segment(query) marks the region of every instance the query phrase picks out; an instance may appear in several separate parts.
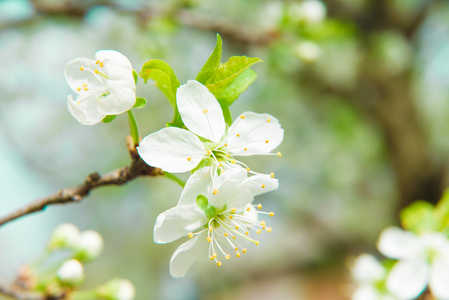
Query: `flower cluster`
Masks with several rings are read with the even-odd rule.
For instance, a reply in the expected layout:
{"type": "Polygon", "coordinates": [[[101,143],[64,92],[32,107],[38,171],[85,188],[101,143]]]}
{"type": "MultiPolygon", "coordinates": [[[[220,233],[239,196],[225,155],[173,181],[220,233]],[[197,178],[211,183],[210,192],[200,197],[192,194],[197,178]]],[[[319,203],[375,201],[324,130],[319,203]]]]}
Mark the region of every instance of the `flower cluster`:
{"type": "Polygon", "coordinates": [[[361,255],[357,260],[352,270],[353,276],[359,285],[353,296],[352,300],[390,300],[417,299],[426,288],[438,299],[449,299],[449,240],[444,233],[427,231],[418,234],[395,227],[388,227],[381,233],[377,246],[380,252],[393,261],[387,261],[383,265],[372,256],[367,254],[361,255]]]}
{"type": "Polygon", "coordinates": [[[227,128],[220,104],[206,86],[197,81],[191,80],[177,90],[176,100],[181,118],[187,129],[172,127],[162,129],[144,138],[138,148],[138,153],[147,164],[158,167],[167,172],[178,173],[192,171],[176,206],[158,215],[154,230],[154,239],[156,243],[168,243],[187,235],[189,240],[177,248],[170,261],[170,272],[173,277],[181,277],[185,275],[189,267],[197,258],[206,257],[221,266],[223,259],[231,259],[231,252],[238,258],[247,251],[245,247],[248,242],[258,245],[259,241],[252,234],[259,234],[263,231],[271,232],[271,228],[267,226],[264,220],[259,220],[260,215],[274,216],[274,212],[263,212],[261,204],[253,204],[254,196],[277,189],[278,181],[273,174],[261,174],[253,171],[244,163],[234,158],[238,156],[261,155],[281,155],[281,153],[271,153],[283,140],[283,131],[277,119],[270,115],[247,112],[242,114],[227,128]]]}

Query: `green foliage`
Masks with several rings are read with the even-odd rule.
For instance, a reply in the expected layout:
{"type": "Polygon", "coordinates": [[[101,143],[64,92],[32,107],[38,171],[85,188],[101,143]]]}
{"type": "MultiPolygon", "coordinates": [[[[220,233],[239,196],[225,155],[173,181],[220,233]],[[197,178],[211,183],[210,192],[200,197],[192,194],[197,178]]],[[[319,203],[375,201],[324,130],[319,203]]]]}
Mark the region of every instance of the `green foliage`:
{"type": "Polygon", "coordinates": [[[133,68],[133,77],[136,84],[137,84],[138,78],[138,74],[137,73],[133,68]]]}
{"type": "Polygon", "coordinates": [[[208,60],[206,62],[199,73],[198,74],[196,78],[196,80],[204,84],[212,77],[214,76],[220,66],[221,62],[222,50],[222,40],[219,34],[217,34],[217,41],[214,49],[208,60]]]}
{"type": "Polygon", "coordinates": [[[179,112],[177,108],[176,101],[176,93],[177,89],[180,85],[180,83],[173,71],[171,67],[166,63],[158,59],[154,59],[147,62],[142,66],[142,70],[140,75],[144,80],[145,83],[150,79],[155,81],[157,86],[165,95],[175,111],[173,121],[167,125],[169,126],[182,127],[183,123],[180,117],[179,112]]]}
{"type": "Polygon", "coordinates": [[[104,123],[109,123],[113,121],[118,116],[116,115],[109,115],[105,117],[102,121],[104,123]]]}
{"type": "Polygon", "coordinates": [[[145,106],[147,102],[147,100],[146,99],[141,97],[137,97],[136,100],[135,104],[134,104],[133,108],[135,108],[139,109],[145,107],[145,106]]]}
{"type": "Polygon", "coordinates": [[[442,199],[439,202],[435,208],[434,213],[435,213],[435,217],[438,223],[439,227],[440,230],[446,232],[449,236],[449,189],[447,189],[443,195],[442,199]]]}
{"type": "Polygon", "coordinates": [[[219,99],[220,103],[225,104],[223,105],[229,106],[238,98],[240,94],[244,91],[254,82],[257,77],[257,73],[251,69],[248,68],[243,71],[228,87],[220,96],[219,94],[219,99]]]}
{"type": "Polygon", "coordinates": [[[434,216],[434,206],[427,202],[422,201],[418,201],[403,210],[400,215],[403,227],[406,229],[416,233],[421,233],[427,231],[433,231],[438,230],[438,225],[436,220],[434,216]]]}

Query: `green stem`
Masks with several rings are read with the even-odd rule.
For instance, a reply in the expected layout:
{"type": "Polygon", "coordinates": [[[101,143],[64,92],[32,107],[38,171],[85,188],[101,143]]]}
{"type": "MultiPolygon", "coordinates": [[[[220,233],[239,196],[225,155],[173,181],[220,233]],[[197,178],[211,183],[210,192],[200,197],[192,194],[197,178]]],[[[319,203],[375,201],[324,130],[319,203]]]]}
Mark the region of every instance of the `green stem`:
{"type": "Polygon", "coordinates": [[[168,178],[173,180],[179,184],[180,186],[184,188],[185,184],[186,184],[185,181],[184,181],[173,174],[168,172],[164,172],[164,176],[166,176],[168,178]]]}
{"type": "Polygon", "coordinates": [[[133,113],[131,110],[128,110],[128,114],[130,127],[130,133],[133,139],[134,144],[137,145],[139,144],[139,132],[137,123],[133,113]]]}
{"type": "Polygon", "coordinates": [[[72,293],[71,298],[73,300],[83,300],[98,299],[96,290],[87,290],[83,291],[76,291],[72,293]]]}
{"type": "Polygon", "coordinates": [[[32,261],[29,264],[29,266],[33,269],[35,269],[44,264],[45,262],[49,257],[52,252],[52,251],[47,248],[46,248],[32,261]]]}

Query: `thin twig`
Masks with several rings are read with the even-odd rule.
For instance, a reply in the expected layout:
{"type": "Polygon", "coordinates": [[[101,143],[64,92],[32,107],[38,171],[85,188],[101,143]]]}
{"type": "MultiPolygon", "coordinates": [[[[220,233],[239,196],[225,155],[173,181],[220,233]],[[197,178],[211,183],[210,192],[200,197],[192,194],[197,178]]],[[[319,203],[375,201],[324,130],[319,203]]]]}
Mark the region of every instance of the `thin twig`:
{"type": "Polygon", "coordinates": [[[21,300],[43,300],[47,297],[39,293],[31,292],[23,290],[20,288],[14,285],[8,284],[5,283],[0,281],[0,294],[16,299],[21,300]]]}

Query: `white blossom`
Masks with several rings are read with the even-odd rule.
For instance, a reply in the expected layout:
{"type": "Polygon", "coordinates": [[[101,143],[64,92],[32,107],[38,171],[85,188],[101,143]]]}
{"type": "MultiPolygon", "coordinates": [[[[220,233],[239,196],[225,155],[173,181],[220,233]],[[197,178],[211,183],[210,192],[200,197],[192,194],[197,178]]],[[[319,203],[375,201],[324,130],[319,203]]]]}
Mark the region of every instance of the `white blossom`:
{"type": "Polygon", "coordinates": [[[170,272],[173,277],[183,277],[193,262],[200,257],[207,257],[221,267],[222,259],[230,259],[233,252],[237,258],[248,251],[244,246],[249,242],[259,245],[259,241],[250,236],[250,231],[260,234],[264,230],[271,233],[271,228],[266,225],[265,221],[259,221],[258,216],[262,214],[273,216],[272,212],[261,212],[262,204],[252,205],[251,202],[256,195],[277,189],[278,181],[269,175],[258,175],[247,177],[247,171],[239,167],[226,169],[213,184],[209,175],[211,167],[204,167],[193,174],[186,184],[177,206],[167,210],[158,216],[154,229],[154,239],[156,243],[168,243],[187,235],[190,239],[177,248],[170,261],[170,272]]]}
{"type": "Polygon", "coordinates": [[[378,248],[381,253],[390,258],[399,260],[392,268],[387,277],[386,285],[390,292],[395,295],[400,299],[412,299],[417,297],[426,289],[427,285],[434,296],[438,299],[449,299],[449,241],[442,233],[430,232],[419,235],[401,229],[396,227],[389,227],[381,233],[378,243],[378,248]]]}
{"type": "Polygon", "coordinates": [[[115,279],[111,280],[97,289],[97,295],[103,299],[114,300],[131,300],[135,299],[135,288],[131,281],[124,279],[115,279]]]}
{"type": "Polygon", "coordinates": [[[95,59],[82,58],[78,58],[68,63],[65,70],[65,76],[67,81],[71,88],[77,95],[76,99],[69,95],[67,101],[67,106],[70,113],[81,123],[85,125],[93,125],[98,123],[104,119],[107,115],[116,115],[127,111],[132,108],[136,100],[136,87],[133,75],[133,69],[131,64],[127,58],[119,52],[112,50],[100,50],[95,55],[95,59]]]}
{"type": "Polygon", "coordinates": [[[50,238],[48,246],[50,250],[63,249],[74,249],[79,242],[80,234],[79,229],[74,225],[69,223],[65,223],[58,226],[53,232],[50,238]]]}
{"type": "Polygon", "coordinates": [[[293,20],[310,24],[318,23],[324,20],[326,13],[326,7],[322,1],[316,0],[306,0],[299,3],[296,2],[291,5],[289,9],[289,14],[293,20]]]}
{"type": "Polygon", "coordinates": [[[60,282],[67,285],[75,285],[81,283],[84,279],[84,270],[83,265],[77,260],[75,259],[71,259],[65,262],[64,262],[62,266],[57,270],[56,275],[60,282]]]}
{"type": "MultiPolygon", "coordinates": [[[[177,90],[177,104],[181,118],[188,130],[172,127],[162,129],[144,138],[138,147],[138,151],[143,160],[149,165],[158,167],[167,172],[181,173],[194,169],[204,159],[208,159],[218,170],[226,166],[238,164],[247,166],[233,158],[233,156],[268,155],[276,155],[270,152],[282,142],[283,136],[283,131],[277,119],[268,114],[259,114],[252,112],[246,112],[242,114],[227,129],[220,105],[211,92],[203,85],[197,81],[191,80],[177,90]]],[[[276,154],[281,156],[280,151],[276,154]]]]}
{"type": "Polygon", "coordinates": [[[103,239],[99,233],[95,231],[91,230],[87,230],[82,232],[80,236],[79,242],[77,246],[77,256],[80,260],[84,260],[89,261],[94,259],[98,257],[101,253],[103,249],[103,239]]]}

